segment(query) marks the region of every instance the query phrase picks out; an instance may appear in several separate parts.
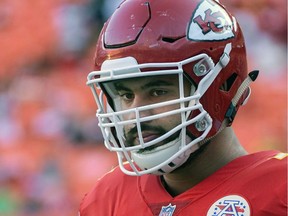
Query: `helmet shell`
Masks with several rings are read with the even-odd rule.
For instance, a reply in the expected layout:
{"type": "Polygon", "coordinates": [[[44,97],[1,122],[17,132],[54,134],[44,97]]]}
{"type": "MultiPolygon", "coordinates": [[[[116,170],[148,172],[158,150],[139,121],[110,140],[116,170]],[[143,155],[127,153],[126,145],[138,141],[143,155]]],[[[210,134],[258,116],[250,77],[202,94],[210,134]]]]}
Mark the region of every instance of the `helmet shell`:
{"type": "MultiPolygon", "coordinates": [[[[217,133],[226,117],[226,114],[232,99],[243,81],[247,76],[247,64],[244,38],[239,25],[235,18],[228,12],[226,8],[217,1],[209,0],[183,0],[180,2],[173,0],[126,0],[121,3],[114,13],[104,25],[98,39],[95,56],[95,70],[100,70],[104,61],[110,59],[116,59],[131,56],[135,58],[139,64],[148,63],[176,62],[204,53],[210,56],[215,64],[218,62],[227,44],[231,42],[232,48],[230,55],[230,62],[219,74],[201,98],[200,102],[211,117],[213,121],[212,128],[207,137],[211,137],[217,133]]],[[[184,66],[184,70],[197,86],[203,77],[196,75],[193,70],[193,63],[184,66]]],[[[196,137],[199,132],[194,125],[190,125],[187,130],[196,137]]],[[[239,104],[243,102],[245,95],[240,99],[239,104]]],[[[191,118],[198,113],[191,113],[190,118],[191,118]]],[[[235,111],[236,113],[239,106],[236,106],[235,111]]]]}

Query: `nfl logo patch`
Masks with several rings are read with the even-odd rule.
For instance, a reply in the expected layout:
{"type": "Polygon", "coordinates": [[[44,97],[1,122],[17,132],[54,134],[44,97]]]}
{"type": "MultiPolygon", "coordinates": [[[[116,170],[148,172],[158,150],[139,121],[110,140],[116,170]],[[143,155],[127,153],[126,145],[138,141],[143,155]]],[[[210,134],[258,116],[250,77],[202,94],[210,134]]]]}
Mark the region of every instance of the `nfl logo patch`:
{"type": "Polygon", "coordinates": [[[172,216],[175,209],[176,209],[176,205],[171,206],[173,205],[171,203],[167,206],[162,206],[161,212],[160,212],[159,216],[172,216]]]}

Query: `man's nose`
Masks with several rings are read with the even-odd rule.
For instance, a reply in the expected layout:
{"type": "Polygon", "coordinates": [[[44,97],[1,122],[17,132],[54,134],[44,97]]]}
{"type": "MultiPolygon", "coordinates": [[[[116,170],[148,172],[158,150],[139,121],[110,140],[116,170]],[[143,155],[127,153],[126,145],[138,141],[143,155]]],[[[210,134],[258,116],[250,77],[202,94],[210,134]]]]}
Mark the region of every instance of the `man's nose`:
{"type": "Polygon", "coordinates": [[[136,96],[133,101],[131,108],[133,108],[133,110],[129,115],[129,119],[141,118],[145,117],[150,116],[153,114],[153,111],[150,107],[149,109],[149,105],[151,105],[147,99],[148,98],[142,97],[138,97],[136,96]]]}

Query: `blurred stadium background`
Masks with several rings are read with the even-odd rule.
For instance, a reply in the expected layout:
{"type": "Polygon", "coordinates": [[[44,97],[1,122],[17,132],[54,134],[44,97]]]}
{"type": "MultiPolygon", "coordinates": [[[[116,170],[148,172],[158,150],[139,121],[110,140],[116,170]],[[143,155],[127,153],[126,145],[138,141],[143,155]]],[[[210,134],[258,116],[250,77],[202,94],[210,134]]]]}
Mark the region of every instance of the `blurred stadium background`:
{"type": "MultiPolygon", "coordinates": [[[[89,191],[99,177],[116,165],[116,155],[110,153],[102,146],[102,138],[97,127],[97,121],[94,117],[96,108],[90,89],[85,85],[87,73],[92,70],[95,41],[103,23],[118,4],[118,0],[0,0],[0,174],[0,216],[77,216],[78,206],[85,193],[89,191]]],[[[252,88],[253,93],[248,104],[240,110],[234,123],[234,127],[241,141],[249,152],[271,149],[286,151],[287,135],[287,2],[283,0],[222,0],[238,19],[243,28],[246,39],[250,69],[260,69],[261,73],[259,78],[252,88]]]]}

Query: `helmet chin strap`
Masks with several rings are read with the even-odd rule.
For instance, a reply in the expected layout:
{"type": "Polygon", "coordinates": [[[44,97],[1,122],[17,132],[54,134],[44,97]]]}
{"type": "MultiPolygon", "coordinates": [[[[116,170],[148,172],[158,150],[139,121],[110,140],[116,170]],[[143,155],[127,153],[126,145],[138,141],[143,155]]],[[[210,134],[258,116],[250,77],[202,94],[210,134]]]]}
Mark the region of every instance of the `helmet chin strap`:
{"type": "Polygon", "coordinates": [[[231,103],[226,113],[225,117],[226,117],[222,123],[220,128],[217,133],[213,136],[205,139],[199,142],[199,146],[201,146],[209,141],[217,135],[225,128],[231,125],[237,112],[236,106],[237,106],[241,97],[248,88],[248,94],[245,99],[241,105],[245,105],[247,102],[251,94],[251,91],[250,84],[255,81],[258,76],[259,72],[258,70],[253,70],[255,71],[250,72],[247,77],[242,83],[239,87],[235,95],[231,101],[231,103]]]}
{"type": "Polygon", "coordinates": [[[230,105],[225,115],[226,119],[228,119],[228,125],[231,125],[234,119],[238,109],[237,110],[237,106],[239,103],[240,98],[241,98],[247,89],[248,89],[248,94],[245,99],[240,105],[245,105],[247,102],[250,96],[251,92],[251,88],[249,87],[252,81],[253,82],[254,82],[258,76],[259,72],[258,70],[253,70],[255,71],[250,72],[247,77],[242,83],[239,87],[235,95],[231,101],[230,105]]]}
{"type": "MultiPolygon", "coordinates": [[[[173,159],[171,161],[169,164],[166,164],[168,159],[173,157],[175,154],[181,147],[182,142],[181,139],[181,135],[180,133],[179,137],[168,143],[163,145],[159,146],[152,150],[147,150],[147,152],[143,152],[139,153],[136,151],[131,152],[131,156],[137,165],[141,170],[145,170],[150,169],[154,167],[159,167],[159,168],[152,172],[151,173],[151,174],[158,175],[162,175],[165,173],[169,173],[184,164],[190,155],[192,153],[198,149],[198,145],[194,145],[186,151],[181,154],[173,159]]],[[[193,140],[188,136],[186,134],[186,143],[189,143],[193,140]]]]}

